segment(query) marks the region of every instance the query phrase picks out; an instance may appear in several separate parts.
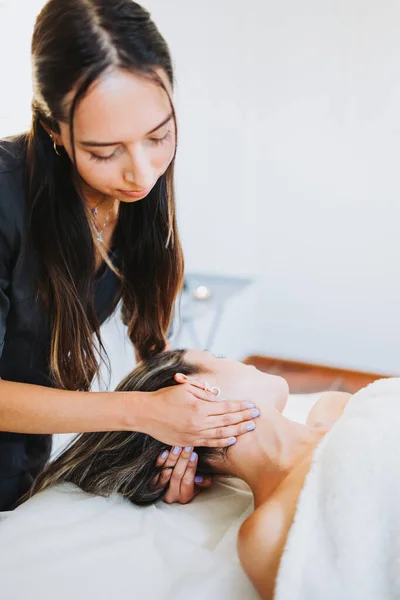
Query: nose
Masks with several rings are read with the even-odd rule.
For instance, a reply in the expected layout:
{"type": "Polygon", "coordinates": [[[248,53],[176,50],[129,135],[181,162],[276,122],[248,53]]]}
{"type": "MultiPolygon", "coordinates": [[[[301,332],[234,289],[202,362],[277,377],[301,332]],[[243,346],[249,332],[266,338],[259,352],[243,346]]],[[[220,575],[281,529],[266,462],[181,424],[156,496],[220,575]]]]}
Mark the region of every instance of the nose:
{"type": "Polygon", "coordinates": [[[128,184],[134,185],[136,189],[140,190],[144,189],[148,189],[153,186],[156,175],[150,158],[144,150],[137,150],[131,154],[131,158],[129,166],[128,165],[123,174],[124,181],[128,184]]]}
{"type": "Polygon", "coordinates": [[[124,172],[124,181],[128,183],[135,183],[135,179],[133,174],[132,171],[128,170],[124,172]]]}

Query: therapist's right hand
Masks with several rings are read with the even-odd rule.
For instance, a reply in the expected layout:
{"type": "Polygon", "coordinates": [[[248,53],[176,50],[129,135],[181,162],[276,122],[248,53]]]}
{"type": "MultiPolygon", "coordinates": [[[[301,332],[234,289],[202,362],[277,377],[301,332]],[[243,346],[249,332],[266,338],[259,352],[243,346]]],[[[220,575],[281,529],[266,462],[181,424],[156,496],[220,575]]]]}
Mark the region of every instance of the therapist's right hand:
{"type": "Polygon", "coordinates": [[[139,430],[168,445],[180,447],[195,447],[199,446],[216,447],[226,447],[235,443],[237,437],[255,429],[255,419],[259,416],[259,412],[252,403],[236,401],[219,401],[212,392],[203,389],[189,381],[178,385],[147,393],[148,397],[144,400],[145,406],[142,416],[139,430]]]}

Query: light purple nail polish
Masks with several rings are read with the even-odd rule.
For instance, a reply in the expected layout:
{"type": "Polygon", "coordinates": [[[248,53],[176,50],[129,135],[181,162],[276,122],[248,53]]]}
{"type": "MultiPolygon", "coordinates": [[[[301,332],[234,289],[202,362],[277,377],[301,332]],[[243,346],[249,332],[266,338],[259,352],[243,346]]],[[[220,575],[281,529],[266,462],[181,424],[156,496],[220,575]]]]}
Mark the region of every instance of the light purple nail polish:
{"type": "Polygon", "coordinates": [[[173,450],[173,454],[176,455],[180,453],[181,449],[180,447],[174,447],[173,450]]]}
{"type": "Polygon", "coordinates": [[[260,411],[257,409],[253,409],[252,412],[252,417],[255,418],[259,417],[260,415],[260,411]]]}
{"type": "Polygon", "coordinates": [[[163,459],[166,459],[168,457],[169,453],[168,451],[164,451],[161,455],[162,460],[163,459]]]}
{"type": "Polygon", "coordinates": [[[203,476],[199,475],[195,476],[195,480],[194,478],[195,483],[202,483],[204,480],[203,476]]]}
{"type": "Polygon", "coordinates": [[[197,455],[194,451],[191,455],[190,460],[190,462],[195,462],[197,458],[197,455]]]}
{"type": "Polygon", "coordinates": [[[250,409],[255,408],[255,407],[254,403],[247,403],[246,406],[249,410],[250,409]]]}
{"type": "Polygon", "coordinates": [[[185,447],[184,450],[186,452],[190,452],[192,451],[192,447],[185,447]]]}
{"type": "Polygon", "coordinates": [[[247,423],[247,427],[246,425],[248,431],[251,431],[255,429],[255,424],[251,422],[247,423]]]}
{"type": "Polygon", "coordinates": [[[236,443],[237,439],[236,441],[236,438],[230,438],[228,441],[228,445],[230,446],[236,443]]]}

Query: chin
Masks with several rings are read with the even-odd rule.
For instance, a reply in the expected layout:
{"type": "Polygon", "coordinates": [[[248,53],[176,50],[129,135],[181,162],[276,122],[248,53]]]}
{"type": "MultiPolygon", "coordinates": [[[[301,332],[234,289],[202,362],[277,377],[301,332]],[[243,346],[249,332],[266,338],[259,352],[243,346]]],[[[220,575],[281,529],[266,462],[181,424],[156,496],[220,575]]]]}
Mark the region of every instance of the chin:
{"type": "Polygon", "coordinates": [[[274,376],[275,380],[274,384],[275,388],[274,400],[274,404],[277,410],[283,412],[287,402],[289,394],[289,386],[287,381],[282,377],[278,376],[274,376]]]}
{"type": "Polygon", "coordinates": [[[123,197],[115,195],[114,197],[121,203],[130,204],[136,203],[141,201],[145,198],[133,198],[123,197]]]}

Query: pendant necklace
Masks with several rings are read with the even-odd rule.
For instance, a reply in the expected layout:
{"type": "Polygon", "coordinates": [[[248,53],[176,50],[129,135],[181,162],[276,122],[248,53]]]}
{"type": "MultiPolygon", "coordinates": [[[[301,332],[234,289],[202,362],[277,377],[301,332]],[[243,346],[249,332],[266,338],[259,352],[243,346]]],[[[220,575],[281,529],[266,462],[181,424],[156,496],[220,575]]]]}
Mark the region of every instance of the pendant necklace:
{"type": "Polygon", "coordinates": [[[112,205],[109,211],[106,219],[101,229],[98,228],[98,223],[96,217],[98,213],[98,207],[105,201],[106,197],[98,203],[92,210],[93,216],[94,214],[95,225],[97,232],[97,241],[101,243],[103,243],[104,242],[103,233],[109,221],[113,207],[114,207],[114,202],[112,205]]]}

